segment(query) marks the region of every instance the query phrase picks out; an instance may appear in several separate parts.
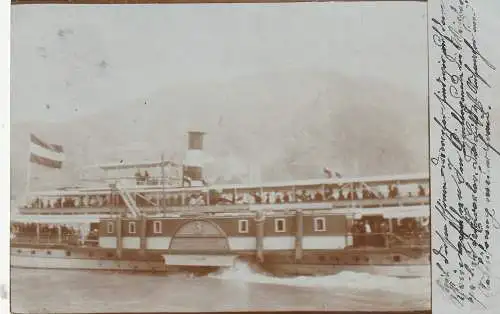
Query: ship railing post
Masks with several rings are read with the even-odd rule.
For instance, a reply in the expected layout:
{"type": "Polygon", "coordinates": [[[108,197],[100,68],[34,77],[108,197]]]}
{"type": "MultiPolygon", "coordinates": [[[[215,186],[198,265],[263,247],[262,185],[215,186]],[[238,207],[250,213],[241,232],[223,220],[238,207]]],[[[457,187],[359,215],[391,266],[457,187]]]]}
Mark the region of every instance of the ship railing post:
{"type": "Polygon", "coordinates": [[[256,219],[255,217],[256,225],[256,240],[257,260],[260,264],[264,261],[263,246],[264,234],[264,230],[265,218],[264,213],[258,211],[257,213],[256,211],[256,219]]]}
{"type": "Polygon", "coordinates": [[[147,243],[146,244],[147,227],[147,220],[145,215],[142,215],[141,219],[140,236],[140,253],[143,257],[145,254],[147,243]]]}
{"type": "Polygon", "coordinates": [[[38,223],[36,223],[36,242],[37,244],[40,243],[40,224],[38,223]]]}
{"type": "Polygon", "coordinates": [[[58,237],[57,241],[59,244],[62,243],[62,233],[61,226],[59,223],[57,226],[57,237],[58,237]]]}
{"type": "Polygon", "coordinates": [[[388,220],[389,228],[388,235],[386,232],[386,246],[387,248],[390,247],[390,242],[389,244],[390,238],[393,234],[393,223],[392,218],[389,218],[388,220]]]}
{"type": "Polygon", "coordinates": [[[121,216],[118,216],[115,221],[116,229],[116,252],[117,258],[121,259],[122,253],[122,248],[123,244],[122,239],[122,221],[121,216]]]}
{"type": "Polygon", "coordinates": [[[295,248],[295,261],[298,262],[302,260],[303,254],[303,214],[302,210],[298,209],[297,211],[296,209],[296,227],[295,248]]]}

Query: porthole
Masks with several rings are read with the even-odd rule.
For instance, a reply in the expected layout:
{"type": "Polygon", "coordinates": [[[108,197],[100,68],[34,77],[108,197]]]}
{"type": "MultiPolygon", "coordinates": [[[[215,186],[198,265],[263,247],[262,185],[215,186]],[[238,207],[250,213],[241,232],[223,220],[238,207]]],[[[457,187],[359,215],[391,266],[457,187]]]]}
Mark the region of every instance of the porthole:
{"type": "Polygon", "coordinates": [[[70,255],[71,257],[71,252],[69,251],[65,251],[65,255],[69,257],[70,255]]]}
{"type": "Polygon", "coordinates": [[[32,255],[36,254],[36,252],[37,251],[33,250],[31,252],[32,255]]]}
{"type": "Polygon", "coordinates": [[[354,260],[357,264],[360,260],[360,259],[357,255],[355,258],[354,256],[354,260]]]}
{"type": "Polygon", "coordinates": [[[46,253],[47,255],[51,255],[51,251],[49,249],[46,253]]]}
{"type": "Polygon", "coordinates": [[[18,255],[19,254],[22,252],[19,248],[17,251],[18,255]]]}
{"type": "Polygon", "coordinates": [[[322,255],[318,257],[319,261],[323,262],[325,260],[325,256],[322,256],[322,255]]]}
{"type": "Polygon", "coordinates": [[[393,257],[393,261],[396,262],[400,262],[401,261],[401,257],[398,255],[394,255],[393,257]]]}
{"type": "Polygon", "coordinates": [[[369,257],[366,257],[365,255],[364,260],[364,261],[368,263],[370,261],[369,257]]]}

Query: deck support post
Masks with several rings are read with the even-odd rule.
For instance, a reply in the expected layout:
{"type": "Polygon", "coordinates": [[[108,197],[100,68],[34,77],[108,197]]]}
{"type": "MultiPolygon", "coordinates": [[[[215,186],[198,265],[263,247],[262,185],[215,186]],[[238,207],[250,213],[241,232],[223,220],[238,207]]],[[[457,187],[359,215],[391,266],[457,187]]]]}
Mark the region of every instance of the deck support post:
{"type": "Polygon", "coordinates": [[[303,213],[300,209],[296,211],[296,223],[295,244],[295,260],[296,262],[300,262],[302,260],[303,256],[303,213]]]}
{"type": "Polygon", "coordinates": [[[62,232],[61,225],[58,224],[57,227],[57,241],[59,244],[62,243],[62,232]]]}
{"type": "Polygon", "coordinates": [[[391,217],[389,220],[388,218],[389,230],[389,234],[386,233],[385,235],[386,241],[386,247],[389,247],[390,245],[390,235],[394,234],[393,233],[393,220],[391,217]]]}
{"type": "Polygon", "coordinates": [[[36,223],[36,243],[40,243],[40,224],[38,223],[36,223]]]}
{"type": "Polygon", "coordinates": [[[260,264],[264,261],[264,255],[263,253],[264,247],[263,243],[264,239],[264,231],[265,217],[263,213],[259,212],[257,212],[255,222],[256,220],[256,242],[257,260],[260,264]]]}
{"type": "Polygon", "coordinates": [[[115,221],[116,229],[116,254],[117,258],[121,259],[122,255],[123,244],[122,237],[122,221],[121,216],[118,216],[115,221]]]}
{"type": "Polygon", "coordinates": [[[146,239],[147,219],[145,215],[142,215],[140,229],[139,228],[140,234],[140,253],[143,257],[145,255],[146,247],[147,246],[146,239]]]}

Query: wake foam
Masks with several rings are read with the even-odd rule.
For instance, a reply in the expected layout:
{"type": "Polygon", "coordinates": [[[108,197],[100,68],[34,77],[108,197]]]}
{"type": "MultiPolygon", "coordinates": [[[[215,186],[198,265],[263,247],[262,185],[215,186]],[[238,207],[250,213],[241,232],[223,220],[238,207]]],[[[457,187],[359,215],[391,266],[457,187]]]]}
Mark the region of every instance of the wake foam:
{"type": "Polygon", "coordinates": [[[235,266],[229,269],[225,269],[217,273],[210,274],[209,277],[221,280],[230,280],[251,283],[282,285],[301,287],[331,289],[336,288],[360,290],[381,290],[394,293],[413,295],[424,293],[430,293],[430,278],[401,278],[382,276],[355,272],[345,271],[335,275],[323,276],[304,276],[281,278],[254,272],[249,265],[243,262],[239,261],[235,266]]]}

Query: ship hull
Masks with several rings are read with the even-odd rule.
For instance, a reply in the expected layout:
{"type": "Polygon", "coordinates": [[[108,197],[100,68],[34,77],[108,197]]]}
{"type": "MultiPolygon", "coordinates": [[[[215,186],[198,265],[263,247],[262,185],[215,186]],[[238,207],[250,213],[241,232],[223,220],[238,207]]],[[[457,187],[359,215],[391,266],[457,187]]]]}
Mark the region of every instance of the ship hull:
{"type": "Polygon", "coordinates": [[[283,277],[306,276],[322,276],[335,275],[344,272],[351,272],[362,273],[379,276],[403,278],[413,278],[430,277],[430,265],[421,265],[417,264],[413,265],[319,265],[311,264],[307,265],[301,264],[275,264],[276,265],[253,266],[254,270],[258,272],[271,274],[275,276],[283,277]]]}
{"type": "MultiPolygon", "coordinates": [[[[153,261],[149,260],[141,260],[136,258],[122,259],[100,257],[91,259],[86,252],[75,252],[70,256],[66,256],[66,249],[52,249],[49,256],[46,249],[36,249],[32,247],[22,248],[17,247],[11,254],[11,267],[16,268],[67,270],[109,271],[156,274],[161,275],[172,273],[186,272],[196,275],[205,275],[220,270],[222,267],[194,266],[167,266],[164,261],[160,260],[153,261]]],[[[353,272],[392,277],[407,278],[430,277],[430,265],[425,263],[417,264],[387,265],[335,265],[292,263],[257,263],[254,259],[242,258],[241,261],[249,264],[253,271],[260,273],[281,277],[298,276],[324,276],[337,274],[343,272],[353,272]]],[[[97,248],[96,252],[101,251],[97,248]]]]}

